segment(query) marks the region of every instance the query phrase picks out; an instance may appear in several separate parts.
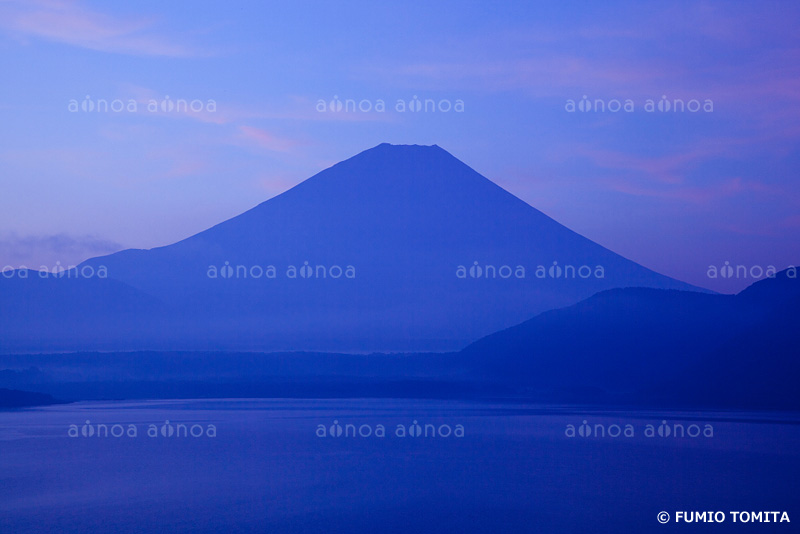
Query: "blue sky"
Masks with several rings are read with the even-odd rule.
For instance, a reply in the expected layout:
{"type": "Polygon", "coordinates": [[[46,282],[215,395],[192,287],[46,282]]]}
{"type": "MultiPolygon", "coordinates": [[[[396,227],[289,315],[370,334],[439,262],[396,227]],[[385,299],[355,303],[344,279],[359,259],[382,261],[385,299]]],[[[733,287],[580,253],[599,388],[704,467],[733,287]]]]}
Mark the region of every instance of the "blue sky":
{"type": "Polygon", "coordinates": [[[171,243],[240,213],[337,162],[380,143],[438,144],[489,178],[572,229],[648,267],[689,282],[724,291],[738,290],[754,280],[709,280],[708,265],[736,264],[783,267],[800,263],[800,36],[800,6],[792,2],[565,3],[415,2],[262,3],[162,2],[122,3],[0,0],[0,266],[68,264],[124,247],[148,248],[171,243]],[[566,111],[569,100],[580,102],[583,96],[606,105],[630,102],[634,111],[566,111]],[[647,99],[658,105],[664,95],[669,102],[695,100],[714,111],[647,111],[647,99]],[[372,112],[318,111],[319,104],[336,98],[373,106],[372,112]],[[195,102],[196,111],[148,111],[150,100],[159,105],[167,99],[195,102]],[[79,108],[88,95],[90,102],[119,100],[126,111],[86,112],[79,108]],[[396,103],[416,98],[436,102],[437,111],[397,112],[396,103]],[[440,111],[460,100],[464,110],[440,111]],[[373,109],[380,99],[386,104],[384,113],[373,109]]]}

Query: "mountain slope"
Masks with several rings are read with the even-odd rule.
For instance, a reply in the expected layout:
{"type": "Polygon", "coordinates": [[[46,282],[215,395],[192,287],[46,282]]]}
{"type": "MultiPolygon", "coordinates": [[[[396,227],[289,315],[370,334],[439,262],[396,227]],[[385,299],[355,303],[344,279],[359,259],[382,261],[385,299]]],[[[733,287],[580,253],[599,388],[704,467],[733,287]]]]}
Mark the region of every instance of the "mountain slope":
{"type": "MultiPolygon", "coordinates": [[[[549,309],[569,305],[604,289],[633,286],[678,289],[696,289],[640,266],[567,229],[488,180],[437,146],[395,146],[383,144],[338,164],[242,214],[173,245],[149,250],[128,250],[87,261],[84,266],[107,267],[109,277],[157,299],[171,310],[156,325],[141,323],[138,349],[181,350],[329,350],[334,351],[449,350],[549,309]]],[[[96,332],[98,345],[114,344],[114,335],[96,332]]],[[[27,335],[50,337],[33,326],[27,335]]],[[[70,303],[80,315],[82,303],[77,298],[70,303]]],[[[89,345],[63,347],[84,350],[95,348],[89,345]]]]}

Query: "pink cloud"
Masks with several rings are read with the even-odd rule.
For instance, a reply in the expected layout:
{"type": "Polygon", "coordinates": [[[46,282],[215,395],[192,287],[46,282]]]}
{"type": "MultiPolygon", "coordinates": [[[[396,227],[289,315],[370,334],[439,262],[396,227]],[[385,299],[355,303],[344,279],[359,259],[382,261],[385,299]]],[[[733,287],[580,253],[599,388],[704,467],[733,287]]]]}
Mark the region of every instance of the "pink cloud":
{"type": "Polygon", "coordinates": [[[561,158],[585,157],[598,168],[616,171],[613,177],[598,177],[598,183],[610,190],[630,195],[653,197],[702,204],[742,194],[759,194],[786,197],[788,193],[781,187],[739,177],[732,177],[722,180],[715,180],[711,183],[700,183],[689,174],[691,170],[708,161],[721,158],[730,159],[741,156],[743,150],[752,145],[752,139],[720,138],[710,138],[693,143],[691,148],[670,154],[646,156],[617,151],[597,149],[587,146],[571,146],[563,148],[559,153],[561,158]]]}
{"type": "Polygon", "coordinates": [[[24,2],[11,1],[3,4],[0,10],[0,27],[20,37],[35,37],[99,51],[137,55],[170,56],[187,56],[198,54],[186,46],[169,41],[165,37],[147,33],[153,25],[153,20],[144,19],[128,20],[103,14],[84,7],[78,3],[64,0],[32,0],[24,2]]]}
{"type": "Polygon", "coordinates": [[[685,172],[712,158],[735,158],[751,140],[735,138],[710,138],[691,143],[689,148],[673,153],[654,156],[646,156],[617,151],[593,148],[593,146],[572,144],[554,153],[561,160],[579,157],[586,158],[599,168],[617,170],[635,173],[639,179],[652,180],[662,184],[680,184],[685,182],[685,172]]]}
{"type": "Polygon", "coordinates": [[[248,143],[270,151],[287,152],[301,144],[299,141],[281,137],[265,130],[249,126],[242,125],[238,127],[241,139],[248,143]]]}
{"type": "Polygon", "coordinates": [[[760,183],[751,181],[745,181],[740,177],[735,177],[724,181],[703,186],[682,186],[662,188],[651,187],[646,184],[635,183],[629,180],[619,179],[604,179],[600,181],[613,191],[636,196],[645,196],[666,199],[671,199],[700,204],[704,204],[724,198],[730,197],[745,193],[759,193],[778,194],[778,190],[760,183]]]}
{"type": "Polygon", "coordinates": [[[701,3],[693,6],[663,7],[637,16],[635,27],[631,28],[630,17],[622,17],[603,27],[577,24],[568,28],[526,27],[524,31],[509,31],[469,38],[462,42],[420,51],[415,56],[427,59],[388,64],[384,61],[363,65],[358,73],[365,79],[379,77],[395,85],[400,83],[418,89],[453,91],[469,87],[471,91],[492,93],[512,91],[533,98],[579,99],[585,93],[591,98],[634,100],[638,109],[644,99],[658,99],[664,94],[669,99],[711,99],[715,105],[715,114],[732,114],[762,129],[776,129],[800,122],[800,54],[793,17],[782,16],[781,10],[765,10],[756,6],[739,5],[733,9],[701,3]],[[734,57],[735,61],[719,61],[713,47],[721,47],[734,57]],[[501,59],[488,59],[485,50],[502,50],[501,59]],[[709,50],[689,46],[698,42],[708,43],[709,50]],[[663,42],[674,44],[664,51],[663,42]],[[654,45],[660,52],[652,53],[654,45]]]}

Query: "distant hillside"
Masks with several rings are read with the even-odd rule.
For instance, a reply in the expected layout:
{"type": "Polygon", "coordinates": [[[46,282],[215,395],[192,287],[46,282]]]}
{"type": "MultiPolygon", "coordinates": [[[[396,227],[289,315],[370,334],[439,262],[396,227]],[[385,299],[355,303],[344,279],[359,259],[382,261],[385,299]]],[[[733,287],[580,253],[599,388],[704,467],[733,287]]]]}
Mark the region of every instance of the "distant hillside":
{"type": "Polygon", "coordinates": [[[512,385],[542,399],[574,401],[578,400],[627,403],[762,408],[800,408],[800,396],[795,393],[800,376],[800,282],[783,271],[774,278],[760,281],[735,296],[637,288],[604,291],[573,306],[547,312],[518,325],[483,338],[464,349],[461,355],[492,380],[512,385]]]}
{"type": "Polygon", "coordinates": [[[61,403],[49,395],[46,394],[15,390],[0,388],[0,408],[14,408],[27,407],[44,406],[61,403]]]}
{"type": "Polygon", "coordinates": [[[775,278],[760,281],[736,296],[641,288],[616,289],[602,292],[572,306],[543,313],[535,318],[482,339],[459,352],[403,354],[204,352],[128,352],[0,355],[0,387],[39,390],[66,399],[257,397],[368,397],[515,398],[538,402],[605,406],[800,410],[796,386],[800,378],[800,283],[783,272],[775,278]]]}

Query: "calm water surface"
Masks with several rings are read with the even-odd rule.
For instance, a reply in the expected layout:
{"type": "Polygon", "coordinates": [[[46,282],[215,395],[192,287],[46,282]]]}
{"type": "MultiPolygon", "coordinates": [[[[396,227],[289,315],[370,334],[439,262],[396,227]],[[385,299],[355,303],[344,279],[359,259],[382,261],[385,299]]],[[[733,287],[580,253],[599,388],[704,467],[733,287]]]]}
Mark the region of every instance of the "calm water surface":
{"type": "Polygon", "coordinates": [[[370,399],[348,400],[256,400],[226,399],[92,402],[0,413],[0,533],[256,532],[397,533],[438,532],[470,533],[670,532],[711,526],[659,524],[655,517],[661,510],[779,510],[788,512],[793,524],[713,525],[718,532],[792,532],[800,523],[800,418],[798,414],[598,411],[507,403],[370,399]]]}

